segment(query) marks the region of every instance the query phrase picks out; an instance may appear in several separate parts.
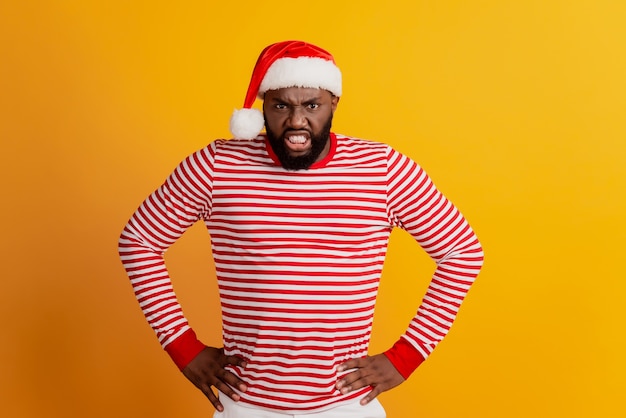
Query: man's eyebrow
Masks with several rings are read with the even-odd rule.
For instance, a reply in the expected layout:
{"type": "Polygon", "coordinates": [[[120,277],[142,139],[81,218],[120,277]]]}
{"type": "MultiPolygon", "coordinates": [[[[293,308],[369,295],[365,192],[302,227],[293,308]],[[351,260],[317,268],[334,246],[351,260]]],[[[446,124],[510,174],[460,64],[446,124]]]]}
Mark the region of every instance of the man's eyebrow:
{"type": "Polygon", "coordinates": [[[309,104],[310,103],[316,103],[321,101],[322,99],[322,97],[321,96],[317,96],[315,97],[314,97],[304,101],[303,103],[309,104]]]}
{"type": "MultiPolygon", "coordinates": [[[[273,97],[267,100],[265,101],[267,101],[275,103],[279,103],[290,104],[290,103],[289,99],[282,98],[278,97],[273,97]]],[[[322,99],[322,96],[316,96],[302,101],[303,104],[319,103],[322,99]]]]}
{"type": "MultiPolygon", "coordinates": [[[[273,97],[269,99],[269,102],[277,104],[289,104],[289,101],[285,99],[277,97],[273,97]]],[[[268,101],[267,99],[266,101],[268,101]]]]}

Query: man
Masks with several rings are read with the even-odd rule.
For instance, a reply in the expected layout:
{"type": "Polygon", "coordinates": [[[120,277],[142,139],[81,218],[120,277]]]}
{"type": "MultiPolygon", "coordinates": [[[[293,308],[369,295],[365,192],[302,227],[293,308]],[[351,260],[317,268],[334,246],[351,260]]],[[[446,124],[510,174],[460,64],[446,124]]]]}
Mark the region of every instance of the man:
{"type": "Polygon", "coordinates": [[[482,249],[474,233],[458,210],[438,191],[424,171],[415,162],[386,145],[331,133],[331,123],[341,95],[341,74],[330,53],[306,42],[290,41],[270,45],[261,54],[254,69],[243,107],[231,117],[232,140],[217,140],[186,158],[160,187],[145,200],[126,225],[119,242],[120,255],[144,313],[162,345],[185,376],[206,395],[216,409],[215,417],[382,417],[386,415],[375,396],[402,383],[422,363],[448,331],[465,296],[482,265],[482,249]],[[369,356],[368,351],[376,296],[390,233],[395,226],[408,231],[437,264],[427,292],[405,334],[386,352],[369,356]],[[162,254],[197,220],[203,220],[211,237],[223,318],[223,348],[205,347],[190,327],[176,299],[162,254]],[[251,108],[256,98],[263,99],[263,113],[251,108]]]}

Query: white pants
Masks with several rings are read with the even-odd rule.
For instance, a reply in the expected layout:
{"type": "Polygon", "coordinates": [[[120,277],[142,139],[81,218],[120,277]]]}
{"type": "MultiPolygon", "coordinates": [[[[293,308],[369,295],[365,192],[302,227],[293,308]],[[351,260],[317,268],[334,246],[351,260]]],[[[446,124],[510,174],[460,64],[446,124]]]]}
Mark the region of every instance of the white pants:
{"type": "Polygon", "coordinates": [[[320,412],[305,414],[287,414],[248,407],[235,402],[225,395],[221,395],[220,400],[225,408],[223,412],[215,412],[213,418],[386,418],[386,413],[379,401],[376,398],[364,406],[360,404],[358,399],[349,404],[343,405],[320,412]]]}

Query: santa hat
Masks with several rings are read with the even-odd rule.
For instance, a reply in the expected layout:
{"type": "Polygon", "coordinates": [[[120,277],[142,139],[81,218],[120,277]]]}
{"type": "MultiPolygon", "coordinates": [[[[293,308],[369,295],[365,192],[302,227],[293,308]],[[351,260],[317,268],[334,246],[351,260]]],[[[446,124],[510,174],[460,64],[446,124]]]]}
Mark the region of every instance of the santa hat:
{"type": "Polygon", "coordinates": [[[262,131],[264,124],[263,112],[252,108],[256,98],[263,99],[265,93],[269,90],[292,87],[318,88],[330,91],[334,96],[341,96],[342,90],[342,82],[341,73],[330,53],[314,45],[301,41],[286,41],[270,45],[262,51],[254,68],[245,99],[243,109],[235,110],[230,120],[230,130],[236,139],[253,139],[262,131]]]}

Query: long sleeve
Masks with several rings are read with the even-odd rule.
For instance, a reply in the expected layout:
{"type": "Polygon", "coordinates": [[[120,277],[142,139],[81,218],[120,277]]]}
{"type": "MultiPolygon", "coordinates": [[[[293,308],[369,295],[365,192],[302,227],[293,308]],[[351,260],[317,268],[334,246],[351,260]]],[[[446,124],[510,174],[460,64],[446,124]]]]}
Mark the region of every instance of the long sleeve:
{"type": "Polygon", "coordinates": [[[213,147],[208,147],[193,154],[183,161],[158,189],[151,194],[140,206],[132,216],[122,232],[119,241],[119,254],[141,308],[149,324],[155,332],[162,346],[181,369],[199,353],[204,347],[190,327],[177,299],[164,260],[164,253],[187,229],[197,221],[208,216],[210,209],[210,201],[212,182],[213,147]]]}
{"type": "Polygon", "coordinates": [[[411,321],[405,334],[385,354],[406,379],[428,356],[446,335],[455,319],[461,304],[479,272],[483,262],[483,253],[482,248],[474,232],[458,209],[438,190],[423,169],[407,157],[389,148],[388,153],[388,205],[392,224],[400,227],[412,235],[422,248],[435,262],[436,268],[426,292],[415,316],[411,321]]]}

